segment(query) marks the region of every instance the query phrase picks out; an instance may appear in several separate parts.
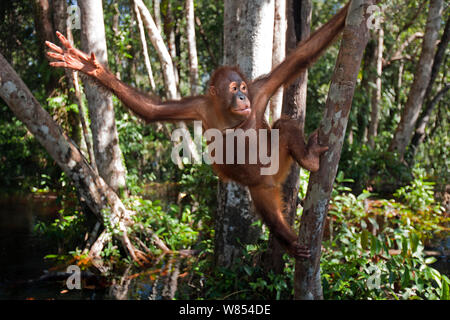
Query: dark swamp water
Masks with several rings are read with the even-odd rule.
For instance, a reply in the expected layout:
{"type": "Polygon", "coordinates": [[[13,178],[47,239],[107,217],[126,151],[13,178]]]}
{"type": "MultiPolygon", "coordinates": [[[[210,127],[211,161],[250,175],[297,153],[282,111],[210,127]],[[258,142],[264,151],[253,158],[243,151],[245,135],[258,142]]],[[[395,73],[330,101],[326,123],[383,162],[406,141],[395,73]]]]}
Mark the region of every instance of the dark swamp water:
{"type": "Polygon", "coordinates": [[[68,290],[67,281],[72,274],[67,272],[65,265],[58,267],[54,260],[44,259],[45,255],[54,254],[55,249],[33,232],[35,226],[38,221],[50,222],[57,218],[59,208],[56,202],[56,197],[50,196],[30,196],[25,197],[17,196],[0,198],[0,300],[64,300],[69,299],[86,300],[123,299],[137,300],[146,299],[156,300],[165,299],[173,299],[177,289],[178,281],[183,260],[167,256],[156,262],[146,270],[136,270],[132,267],[125,266],[120,270],[106,276],[101,276],[98,272],[86,270],[81,272],[81,290],[76,289],[68,290]]]}

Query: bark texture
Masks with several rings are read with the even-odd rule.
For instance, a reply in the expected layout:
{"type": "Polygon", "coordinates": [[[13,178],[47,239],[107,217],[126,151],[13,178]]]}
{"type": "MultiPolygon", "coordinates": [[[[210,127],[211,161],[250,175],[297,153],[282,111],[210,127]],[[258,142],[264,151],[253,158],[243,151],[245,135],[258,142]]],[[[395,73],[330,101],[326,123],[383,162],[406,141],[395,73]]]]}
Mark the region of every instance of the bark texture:
{"type": "MultiPolygon", "coordinates": [[[[275,0],[274,30],[273,42],[272,65],[273,69],[285,59],[286,55],[286,42],[287,20],[286,15],[287,13],[286,8],[287,0],[275,0]]],[[[272,96],[270,105],[271,117],[271,121],[274,122],[280,118],[283,104],[283,86],[277,90],[277,92],[272,96]]]]}
{"type": "Polygon", "coordinates": [[[327,100],[325,113],[319,129],[319,140],[320,144],[329,146],[329,150],[321,157],[319,171],[311,174],[301,222],[299,240],[300,244],[308,246],[312,252],[309,259],[296,261],[294,286],[296,299],[310,300],[323,298],[320,274],[320,265],[321,245],[325,220],[328,212],[328,206],[339,163],[340,157],[357,78],[363,54],[369,35],[366,22],[368,17],[366,12],[368,6],[373,4],[374,0],[353,0],[350,6],[344,30],[340,49],[331,83],[327,100]]]}
{"type": "Polygon", "coordinates": [[[216,266],[225,267],[231,267],[242,254],[242,250],[245,249],[245,245],[255,243],[261,234],[261,228],[251,225],[257,221],[251,201],[250,195],[247,188],[233,182],[225,182],[219,181],[218,192],[218,206],[215,218],[215,247],[214,249],[216,266]]]}
{"type": "MultiPolygon", "coordinates": [[[[85,88],[85,92],[88,102],[89,113],[91,121],[91,127],[96,165],[101,176],[112,189],[117,192],[124,190],[126,186],[125,176],[126,174],[122,159],[122,154],[119,145],[118,135],[115,120],[115,113],[113,108],[112,95],[109,91],[103,90],[95,83],[90,81],[86,81],[85,88]]],[[[81,43],[83,51],[95,54],[99,62],[107,67],[107,51],[103,18],[103,10],[101,0],[95,0],[91,1],[80,1],[81,21],[81,43]]]]}

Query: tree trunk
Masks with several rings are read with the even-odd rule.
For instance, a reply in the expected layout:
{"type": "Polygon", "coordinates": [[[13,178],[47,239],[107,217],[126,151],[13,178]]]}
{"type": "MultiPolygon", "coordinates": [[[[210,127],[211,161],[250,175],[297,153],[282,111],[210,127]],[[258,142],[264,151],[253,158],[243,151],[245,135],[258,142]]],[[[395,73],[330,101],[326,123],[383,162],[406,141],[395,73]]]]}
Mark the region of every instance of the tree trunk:
{"type": "Polygon", "coordinates": [[[429,83],[428,84],[427,89],[425,93],[425,99],[430,98],[433,86],[435,82],[439,72],[439,70],[444,59],[446,50],[448,46],[450,38],[450,17],[448,17],[446,23],[442,37],[433,60],[433,64],[429,83]]]}
{"type": "MultiPolygon", "coordinates": [[[[312,5],[310,0],[295,1],[293,0],[287,0],[286,15],[287,19],[286,42],[286,50],[288,53],[295,49],[299,42],[308,38],[310,34],[310,29],[312,9],[312,5]]],[[[307,69],[290,85],[285,89],[282,114],[298,121],[303,130],[304,124],[306,112],[307,82],[307,69]]],[[[295,161],[291,167],[288,175],[283,185],[283,192],[284,212],[286,220],[290,225],[293,225],[296,217],[298,202],[299,180],[300,167],[295,161]]],[[[271,234],[269,240],[269,248],[265,263],[265,268],[276,273],[282,273],[284,265],[283,257],[284,250],[274,236],[271,234]]]]}
{"type": "Polygon", "coordinates": [[[300,244],[308,246],[311,251],[311,258],[304,260],[296,260],[294,286],[296,299],[323,299],[320,274],[320,265],[321,245],[325,220],[328,212],[328,205],[337,171],[344,139],[357,78],[363,53],[368,40],[369,34],[366,23],[368,17],[367,12],[367,7],[373,4],[375,0],[353,0],[350,5],[339,53],[330,86],[325,113],[319,128],[319,140],[320,144],[329,146],[329,150],[321,156],[319,172],[311,173],[301,222],[299,238],[300,244]]]}
{"type": "Polygon", "coordinates": [[[428,124],[431,117],[432,112],[436,104],[443,98],[450,88],[450,84],[448,84],[437,93],[435,97],[426,104],[426,107],[420,118],[414,135],[411,142],[411,146],[413,149],[413,153],[411,161],[413,161],[418,148],[420,144],[424,141],[425,137],[425,129],[428,124]]]}
{"type": "Polygon", "coordinates": [[[413,83],[410,90],[401,118],[394,136],[389,147],[389,151],[393,151],[397,152],[402,160],[406,149],[409,143],[422,105],[424,100],[426,90],[430,80],[433,61],[439,30],[443,7],[443,0],[430,0],[430,5],[422,47],[422,52],[416,70],[413,83]]]}
{"type": "Polygon", "coordinates": [[[187,0],[185,9],[186,13],[186,32],[188,45],[189,61],[190,88],[190,93],[194,96],[199,93],[199,84],[198,63],[196,42],[195,29],[194,4],[194,0],[187,0]]]}
{"type": "MultiPolygon", "coordinates": [[[[52,9],[49,0],[34,0],[35,18],[34,18],[36,29],[37,36],[40,49],[39,54],[41,60],[46,62],[45,51],[45,41],[47,40],[55,43],[55,31],[53,27],[52,18],[52,9]]],[[[50,70],[50,76],[46,84],[46,92],[49,96],[58,86],[58,75],[54,70],[50,70]]]]}
{"type": "MultiPolygon", "coordinates": [[[[72,31],[67,26],[67,20],[68,16],[67,11],[67,2],[64,0],[52,0],[52,15],[53,19],[54,31],[59,31],[67,34],[69,39],[69,31],[72,31]]],[[[78,114],[75,110],[71,109],[67,110],[67,114],[68,122],[70,127],[69,136],[78,146],[82,147],[82,137],[80,127],[80,118],[78,114]]],[[[66,84],[65,88],[69,89],[67,92],[69,99],[69,101],[74,102],[76,101],[76,97],[74,93],[70,89],[73,88],[73,82],[72,71],[65,69],[64,71],[66,79],[66,84]]],[[[54,39],[54,33],[51,38],[47,39],[48,40],[54,39]]]]}
{"type": "MultiPolygon", "coordinates": [[[[270,72],[272,68],[272,54],[275,6],[274,5],[275,0],[248,0],[237,4],[240,8],[238,12],[239,16],[239,24],[241,44],[237,49],[238,53],[237,64],[246,76],[251,79],[255,79],[257,77],[270,72]],[[247,45],[242,45],[243,42],[247,45]]],[[[266,108],[265,115],[266,122],[269,122],[270,108],[266,108]]]]}
{"type": "Polygon", "coordinates": [[[378,130],[380,107],[382,92],[382,82],[381,75],[382,77],[383,55],[383,50],[384,32],[381,26],[378,32],[377,46],[376,53],[376,75],[375,88],[372,88],[371,101],[371,118],[368,131],[368,143],[371,148],[375,148],[375,137],[377,136],[378,130]]]}
{"type": "Polygon", "coordinates": [[[418,147],[423,141],[425,137],[425,129],[428,124],[429,120],[433,110],[438,101],[445,95],[448,89],[448,83],[432,100],[430,97],[433,86],[439,72],[440,67],[444,59],[445,54],[450,38],[450,17],[447,20],[442,38],[439,44],[434,58],[430,80],[425,95],[425,100],[429,100],[425,108],[419,118],[417,122],[415,133],[411,142],[411,146],[413,149],[413,159],[418,147]]]}
{"type": "MultiPolygon", "coordinates": [[[[276,67],[279,64],[283,61],[286,55],[286,33],[287,29],[286,8],[286,4],[287,0],[275,0],[274,30],[273,44],[272,63],[272,68],[276,67]]],[[[283,101],[283,86],[277,90],[277,92],[271,97],[270,109],[272,117],[272,123],[280,118],[282,109],[283,101]]]]}
{"type": "Polygon", "coordinates": [[[163,25],[163,29],[160,31],[165,34],[167,42],[167,46],[172,60],[172,65],[174,72],[175,79],[177,87],[179,86],[179,73],[177,60],[177,50],[176,39],[175,34],[176,22],[173,16],[172,10],[172,6],[171,1],[167,0],[162,0],[161,3],[164,9],[163,12],[159,12],[164,14],[162,15],[163,25]]]}
{"type": "Polygon", "coordinates": [[[135,1],[134,4],[134,9],[138,26],[140,39],[143,52],[145,65],[147,70],[147,74],[149,81],[150,87],[154,93],[156,90],[156,86],[153,75],[152,69],[148,52],[147,44],[144,27],[142,22],[142,18],[138,7],[135,1]]]}
{"type": "MultiPolygon", "coordinates": [[[[271,51],[272,43],[274,8],[273,0],[267,1],[261,0],[243,1],[225,0],[224,5],[224,65],[238,65],[246,76],[251,79],[270,71],[272,57],[266,53],[271,51]]],[[[218,207],[216,215],[215,248],[215,261],[217,266],[227,267],[234,264],[235,260],[241,253],[243,245],[255,243],[261,232],[258,228],[252,225],[256,220],[251,203],[250,196],[247,188],[232,182],[219,182],[218,189],[218,207]]]]}
{"type": "MultiPolygon", "coordinates": [[[[251,0],[238,3],[238,17],[234,16],[234,27],[239,20],[239,26],[237,27],[239,31],[238,37],[239,37],[237,48],[237,64],[245,75],[250,79],[254,79],[259,76],[266,74],[271,71],[272,61],[272,55],[274,15],[274,0],[251,0]],[[244,43],[247,45],[242,45],[244,43]]],[[[225,63],[230,65],[230,62],[225,63]]]]}
{"type": "Polygon", "coordinates": [[[366,46],[363,57],[362,78],[360,88],[361,92],[365,92],[364,99],[357,114],[358,129],[359,143],[366,143],[368,134],[368,128],[370,113],[369,107],[371,102],[371,88],[370,83],[374,81],[375,75],[373,71],[375,62],[374,61],[376,57],[376,45],[374,39],[370,38],[366,46]]]}
{"type": "Polygon", "coordinates": [[[159,31],[161,32],[163,31],[162,29],[161,12],[160,10],[161,0],[154,0],[153,3],[154,15],[155,19],[155,23],[159,31]]]}
{"type": "MultiPolygon", "coordinates": [[[[112,29],[114,33],[114,35],[116,39],[120,39],[119,22],[120,17],[120,13],[119,8],[117,3],[114,3],[113,5],[114,11],[114,13],[112,21],[112,29]]],[[[115,75],[120,81],[121,77],[121,57],[119,54],[115,54],[114,57],[114,61],[116,69],[115,75]]]]}
{"type": "Polygon", "coordinates": [[[145,26],[151,42],[157,53],[160,61],[164,79],[165,89],[166,94],[169,99],[176,99],[178,96],[174,70],[171,56],[157,27],[148,9],[145,5],[142,0],[134,0],[135,3],[139,9],[145,26]]]}
{"type": "MultiPolygon", "coordinates": [[[[85,92],[88,102],[89,113],[91,121],[91,126],[96,165],[99,171],[99,173],[109,186],[116,192],[121,192],[126,188],[125,174],[125,168],[122,161],[122,155],[119,145],[118,135],[115,122],[115,115],[113,107],[112,96],[110,92],[103,90],[95,83],[90,81],[86,81],[85,88],[85,92]]],[[[107,67],[107,53],[104,24],[103,19],[103,10],[101,0],[95,0],[91,1],[83,1],[79,2],[81,14],[81,44],[84,52],[94,52],[99,62],[107,67]]]]}
{"type": "MultiPolygon", "coordinates": [[[[172,58],[156,25],[148,9],[145,5],[142,0],[135,0],[135,2],[140,11],[145,26],[149,35],[151,41],[158,54],[163,72],[165,88],[169,99],[175,99],[179,98],[172,58]]],[[[193,140],[192,140],[190,135],[186,135],[185,137],[189,152],[193,159],[194,163],[201,163],[201,156],[198,151],[193,140]]],[[[185,130],[189,130],[184,122],[178,122],[178,126],[185,130]]]]}
{"type": "Polygon", "coordinates": [[[215,237],[214,242],[215,246],[214,250],[216,266],[224,267],[226,268],[232,266],[236,261],[236,259],[242,256],[242,252],[247,244],[254,244],[259,238],[261,234],[261,229],[256,226],[252,226],[257,220],[251,201],[250,194],[247,188],[240,185],[234,182],[225,182],[219,181],[218,190],[218,205],[215,218],[215,237]]]}
{"type": "Polygon", "coordinates": [[[84,109],[84,104],[79,84],[78,73],[74,71],[71,71],[72,86],[73,86],[75,94],[77,105],[78,103],[79,118],[81,123],[84,139],[86,146],[89,162],[95,173],[98,174],[98,169],[96,165],[94,151],[92,145],[90,136],[88,131],[87,118],[84,109]]]}
{"type": "Polygon", "coordinates": [[[42,39],[46,39],[49,41],[54,41],[55,35],[53,28],[52,19],[52,13],[49,0],[35,0],[36,7],[38,19],[36,26],[36,28],[42,39]]]}
{"type": "MultiPolygon", "coordinates": [[[[104,221],[104,212],[108,212],[110,221],[119,232],[117,236],[133,260],[140,261],[145,258],[139,250],[131,243],[127,228],[132,222],[131,216],[133,213],[127,210],[117,195],[91,167],[75,145],[70,141],[48,113],[43,109],[17,74],[0,53],[0,96],[10,108],[18,119],[24,123],[28,129],[42,145],[61,168],[74,183],[81,196],[100,222],[104,221]]],[[[150,230],[146,230],[155,243],[164,250],[168,250],[159,238],[150,230]]]]}

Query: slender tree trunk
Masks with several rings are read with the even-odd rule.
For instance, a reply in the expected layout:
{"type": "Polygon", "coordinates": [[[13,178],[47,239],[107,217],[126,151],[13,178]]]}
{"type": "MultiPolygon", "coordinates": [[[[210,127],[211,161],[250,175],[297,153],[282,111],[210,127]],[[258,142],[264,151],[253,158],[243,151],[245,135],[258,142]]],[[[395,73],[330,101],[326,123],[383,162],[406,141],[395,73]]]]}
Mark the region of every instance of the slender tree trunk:
{"type": "MultiPolygon", "coordinates": [[[[112,29],[116,38],[120,37],[119,27],[120,13],[119,8],[117,3],[113,3],[114,12],[112,25],[112,29]]],[[[115,75],[118,79],[121,79],[120,67],[121,65],[121,56],[115,53],[114,58],[116,70],[115,75]]]]}
{"type": "Polygon", "coordinates": [[[433,64],[430,78],[425,95],[425,99],[430,98],[433,86],[439,73],[440,68],[444,59],[446,50],[448,46],[450,38],[450,15],[447,19],[443,34],[438,46],[436,53],[433,60],[433,64]]]}
{"type": "MultiPolygon", "coordinates": [[[[70,27],[68,29],[67,22],[68,15],[67,12],[67,4],[65,0],[52,0],[52,13],[54,29],[55,31],[59,31],[69,36],[70,27]]],[[[82,146],[82,137],[80,127],[80,118],[78,113],[72,109],[68,109],[67,114],[68,122],[70,126],[69,136],[77,145],[82,146]]],[[[76,97],[74,93],[69,89],[73,88],[73,84],[72,71],[65,69],[66,83],[66,87],[68,96],[70,101],[76,101],[76,97]]],[[[48,40],[54,39],[54,34],[48,40]]]]}
{"type": "MultiPolygon", "coordinates": [[[[287,0],[286,15],[287,19],[286,42],[286,50],[288,54],[295,49],[298,43],[308,38],[310,34],[310,29],[312,10],[312,5],[310,0],[295,1],[296,0],[287,0]]],[[[307,69],[289,86],[285,89],[282,114],[298,121],[303,130],[304,124],[306,112],[307,82],[307,69]]],[[[288,175],[283,185],[283,190],[284,212],[286,220],[290,225],[293,225],[297,214],[300,168],[295,161],[291,167],[288,175]]],[[[271,234],[269,240],[269,245],[268,256],[265,262],[265,268],[278,273],[283,273],[284,262],[282,256],[285,251],[281,246],[276,238],[271,234]]]]}
{"type": "Polygon", "coordinates": [[[404,62],[403,59],[400,63],[398,73],[397,86],[396,101],[396,105],[399,111],[400,109],[401,111],[401,94],[400,94],[403,90],[403,82],[404,66],[404,62]]]}
{"type": "Polygon", "coordinates": [[[159,59],[161,63],[161,67],[163,74],[166,94],[169,99],[176,99],[178,96],[174,70],[171,56],[157,27],[148,9],[145,5],[142,0],[134,0],[135,4],[139,9],[148,35],[158,55],[159,59]]]}
{"type": "Polygon", "coordinates": [[[163,31],[162,27],[161,14],[160,8],[161,2],[161,0],[154,0],[153,2],[153,6],[155,19],[155,23],[159,31],[161,32],[163,31]]]}
{"type": "MultiPolygon", "coordinates": [[[[40,105],[20,78],[0,53],[0,96],[15,114],[17,118],[25,124],[28,129],[42,145],[61,168],[73,182],[88,206],[100,222],[104,221],[104,212],[109,212],[109,218],[118,230],[117,236],[134,261],[143,261],[145,257],[131,242],[127,229],[132,223],[131,217],[133,213],[127,210],[117,195],[91,167],[75,145],[71,142],[52,118],[40,105]]],[[[147,229],[143,231],[164,251],[169,251],[162,242],[151,230],[147,229]]]]}
{"type": "Polygon", "coordinates": [[[371,118],[368,131],[368,143],[371,148],[375,148],[375,138],[378,132],[379,117],[380,111],[380,105],[382,93],[382,82],[381,75],[382,77],[383,54],[383,48],[384,32],[381,27],[378,31],[377,47],[376,54],[376,79],[375,83],[376,87],[372,89],[371,100],[371,118]]]}
{"type": "Polygon", "coordinates": [[[428,101],[425,108],[422,112],[417,122],[415,133],[411,142],[411,146],[413,149],[413,159],[418,147],[423,141],[425,137],[425,129],[428,124],[431,115],[434,107],[441,98],[445,95],[448,90],[448,84],[436,94],[436,95],[432,100],[430,97],[434,83],[435,83],[439,70],[444,59],[445,54],[450,38],[450,18],[448,18],[445,27],[444,32],[435,55],[433,63],[432,70],[429,83],[425,95],[425,100],[429,100],[428,101]]]}
{"type": "MultiPolygon", "coordinates": [[[[52,18],[52,9],[51,4],[49,0],[34,0],[35,16],[35,23],[37,35],[39,40],[40,49],[40,58],[42,61],[46,61],[45,52],[45,44],[44,44],[46,40],[53,42],[55,42],[55,31],[53,27],[52,18]]],[[[46,84],[46,90],[48,96],[58,87],[58,78],[57,74],[54,70],[50,70],[50,76],[46,84]]]]}
{"type": "MultiPolygon", "coordinates": [[[[135,0],[135,2],[140,11],[145,26],[149,35],[151,41],[158,54],[161,64],[163,72],[165,86],[168,99],[175,99],[179,98],[173,65],[172,57],[171,56],[154,21],[148,9],[145,5],[142,0],[135,0]]],[[[201,163],[201,157],[190,135],[184,136],[187,141],[188,148],[191,155],[193,157],[194,163],[201,163]]],[[[178,126],[185,130],[189,130],[184,122],[178,122],[178,126]]]]}
{"type": "MultiPolygon", "coordinates": [[[[142,22],[142,18],[138,7],[135,1],[134,3],[134,9],[138,26],[141,44],[143,51],[145,65],[147,70],[147,74],[149,81],[150,86],[153,92],[157,91],[156,90],[156,85],[154,79],[150,60],[148,52],[147,44],[144,27],[142,22]]],[[[155,0],[155,4],[157,1],[155,0]]]]}
{"type": "MultiPolygon", "coordinates": [[[[88,102],[95,157],[96,164],[100,174],[109,186],[116,192],[121,192],[126,188],[125,174],[126,176],[125,168],[122,161],[122,154],[119,145],[118,135],[115,122],[115,116],[111,93],[101,89],[95,82],[87,81],[85,85],[85,92],[88,102]]],[[[103,10],[101,0],[95,0],[91,1],[79,1],[81,12],[81,41],[83,52],[94,52],[99,62],[106,66],[107,64],[107,53],[104,24],[103,19],[103,10]]]]}
{"type": "Polygon", "coordinates": [[[368,43],[365,50],[363,58],[363,66],[362,79],[360,87],[360,90],[365,93],[363,102],[357,115],[359,139],[361,143],[366,143],[368,135],[368,126],[370,114],[369,105],[370,107],[371,97],[370,95],[372,91],[369,83],[374,82],[375,75],[373,71],[375,62],[374,61],[376,57],[375,50],[376,52],[376,47],[374,39],[369,39],[368,43]]]}
{"type": "Polygon", "coordinates": [[[389,147],[389,151],[397,151],[401,159],[403,159],[406,148],[410,142],[420,110],[424,100],[426,89],[430,80],[433,61],[439,30],[443,7],[443,0],[430,0],[430,5],[424,38],[422,45],[422,52],[416,70],[413,83],[410,90],[407,101],[404,108],[401,119],[394,136],[389,147]]]}
{"type": "Polygon", "coordinates": [[[411,146],[413,149],[413,155],[412,160],[413,160],[419,146],[423,142],[425,138],[425,129],[428,124],[431,117],[432,112],[436,104],[443,98],[450,88],[450,84],[448,84],[437,93],[435,97],[426,104],[426,107],[419,120],[415,133],[411,142],[411,146]]]}
{"type": "Polygon", "coordinates": [[[81,124],[89,160],[89,162],[95,173],[98,174],[98,169],[96,165],[94,152],[89,133],[88,128],[88,123],[86,115],[84,109],[84,105],[81,91],[79,85],[79,81],[77,72],[73,71],[71,77],[74,90],[75,91],[76,101],[78,105],[79,116],[81,124]]]}
{"type": "Polygon", "coordinates": [[[319,141],[322,145],[326,145],[330,148],[321,158],[319,171],[311,174],[301,222],[299,239],[300,243],[309,247],[311,251],[311,258],[304,260],[296,260],[294,286],[296,299],[323,299],[320,274],[320,265],[321,245],[325,220],[328,212],[328,206],[339,162],[347,124],[357,78],[364,50],[368,40],[369,34],[366,23],[368,17],[367,12],[367,7],[373,4],[375,0],[353,0],[350,5],[334,73],[332,78],[326,106],[325,114],[322,120],[319,131],[319,141]]]}
{"type": "Polygon", "coordinates": [[[199,92],[199,84],[198,63],[197,52],[195,31],[194,2],[193,0],[187,0],[186,3],[185,14],[186,12],[186,30],[188,46],[189,60],[189,68],[191,95],[197,95],[199,92]]]}
{"type": "MultiPolygon", "coordinates": [[[[286,9],[286,4],[287,0],[275,0],[274,32],[273,43],[272,64],[272,68],[276,67],[279,64],[283,61],[286,55],[286,32],[287,28],[286,9]]],[[[272,116],[272,123],[280,118],[283,102],[283,87],[281,87],[271,98],[270,108],[272,116]]]]}
{"type": "MultiPolygon", "coordinates": [[[[271,52],[273,28],[274,6],[273,0],[267,1],[261,0],[243,1],[225,0],[224,5],[224,65],[239,65],[244,74],[250,78],[254,78],[269,71],[271,67],[271,55],[267,55],[267,51],[271,52]],[[242,43],[247,44],[242,47],[242,43]]],[[[258,228],[252,225],[256,220],[251,204],[250,196],[247,188],[232,182],[219,182],[218,191],[218,207],[215,222],[215,261],[217,266],[228,267],[234,264],[237,257],[241,255],[243,245],[255,243],[261,232],[258,228]]]]}
{"type": "Polygon", "coordinates": [[[54,41],[55,37],[52,21],[52,12],[49,0],[33,0],[35,1],[38,18],[37,29],[42,39],[46,39],[49,41],[54,41]]]}
{"type": "Polygon", "coordinates": [[[176,22],[173,16],[172,10],[172,6],[171,1],[167,0],[162,0],[161,4],[165,8],[163,16],[162,14],[163,20],[163,31],[166,37],[168,50],[172,59],[174,74],[177,88],[179,86],[179,74],[177,56],[177,48],[175,32],[176,26],[176,22]]]}

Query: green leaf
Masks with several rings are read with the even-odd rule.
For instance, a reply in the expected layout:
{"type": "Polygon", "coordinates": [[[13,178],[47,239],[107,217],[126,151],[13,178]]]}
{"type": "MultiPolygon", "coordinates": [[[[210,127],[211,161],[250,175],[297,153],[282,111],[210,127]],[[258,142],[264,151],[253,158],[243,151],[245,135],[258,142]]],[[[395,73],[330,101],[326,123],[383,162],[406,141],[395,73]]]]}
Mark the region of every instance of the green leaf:
{"type": "Polygon", "coordinates": [[[43,258],[46,259],[55,259],[59,257],[59,255],[55,254],[51,254],[47,255],[43,258]]]}
{"type": "Polygon", "coordinates": [[[407,256],[408,247],[408,243],[406,237],[402,236],[401,240],[402,246],[402,250],[401,254],[403,258],[406,258],[407,256]]]}
{"type": "Polygon", "coordinates": [[[410,239],[411,246],[411,250],[413,253],[416,252],[419,242],[419,238],[417,234],[413,233],[412,232],[410,239]]]}
{"type": "Polygon", "coordinates": [[[243,268],[246,273],[250,276],[251,276],[253,272],[252,273],[252,269],[248,266],[246,265],[245,264],[243,268]]]}
{"type": "MultiPolygon", "coordinates": [[[[440,295],[441,300],[450,300],[449,287],[449,283],[448,278],[442,282],[442,284],[441,297],[440,295]]],[[[442,278],[446,278],[443,274],[442,278]]]]}
{"type": "Polygon", "coordinates": [[[364,250],[366,250],[368,248],[369,236],[369,231],[365,229],[363,229],[361,235],[361,245],[364,250]]]}
{"type": "Polygon", "coordinates": [[[377,242],[376,244],[377,240],[376,237],[371,234],[370,233],[371,243],[371,247],[370,252],[371,250],[371,254],[373,257],[376,253],[377,251],[377,242]]]}
{"type": "Polygon", "coordinates": [[[439,271],[433,268],[428,268],[430,269],[430,273],[433,280],[436,281],[440,289],[441,287],[442,289],[441,273],[440,275],[439,271]]]}
{"type": "Polygon", "coordinates": [[[425,264],[430,265],[428,264],[432,264],[438,260],[434,257],[429,257],[425,259],[425,264]]]}
{"type": "Polygon", "coordinates": [[[408,287],[410,279],[411,279],[410,276],[410,272],[409,268],[405,267],[404,272],[402,276],[401,283],[403,288],[404,287],[408,287]]]}

